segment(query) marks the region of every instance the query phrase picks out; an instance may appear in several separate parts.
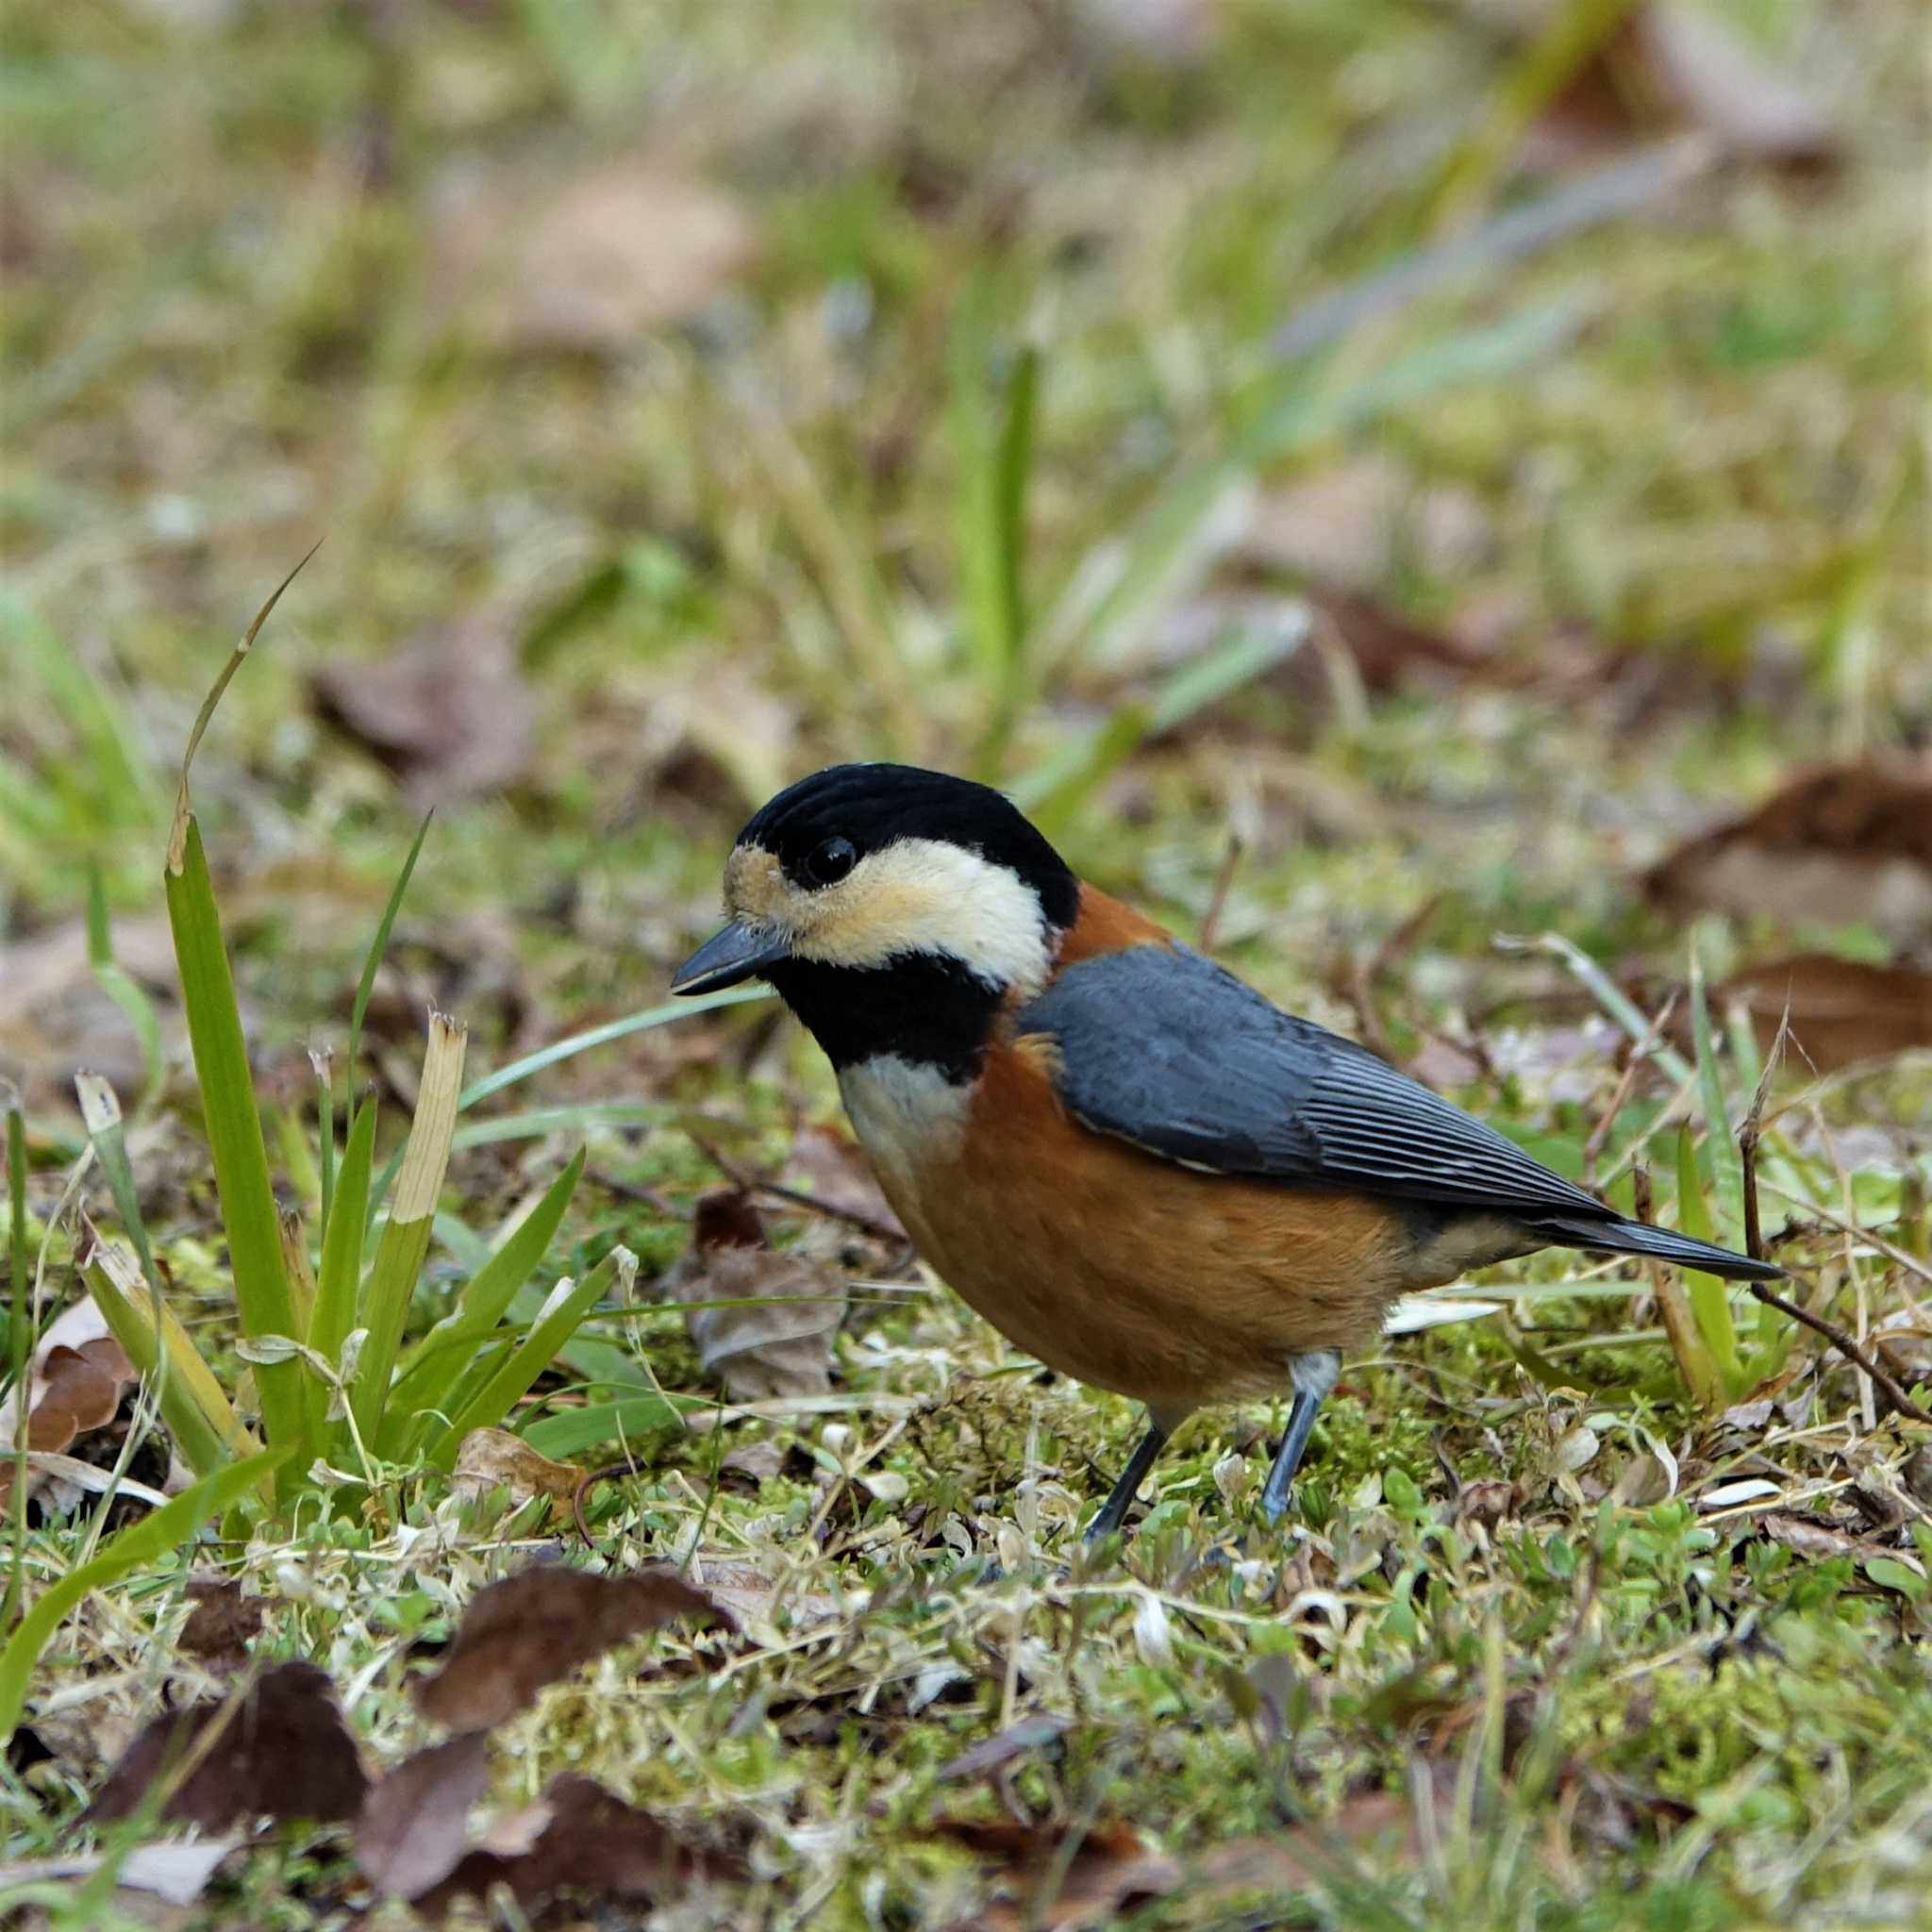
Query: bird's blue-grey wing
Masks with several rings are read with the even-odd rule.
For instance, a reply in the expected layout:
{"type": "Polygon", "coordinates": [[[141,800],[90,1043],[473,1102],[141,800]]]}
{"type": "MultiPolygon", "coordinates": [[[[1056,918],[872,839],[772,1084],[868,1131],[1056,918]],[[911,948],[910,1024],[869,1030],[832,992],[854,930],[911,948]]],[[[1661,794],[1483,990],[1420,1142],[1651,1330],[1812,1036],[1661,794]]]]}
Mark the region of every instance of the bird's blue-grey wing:
{"type": "Polygon", "coordinates": [[[1204,956],[1181,946],[1141,945],[1094,956],[1067,967],[1017,1015],[1020,1033],[1048,1035],[1057,1044],[1060,1098],[1081,1124],[1164,1158],[1208,1171],[1303,1185],[1339,1187],[1451,1206],[1527,1215],[1607,1215],[1604,1205],[1545,1168],[1503,1137],[1354,1042],[1281,1010],[1204,956]]]}

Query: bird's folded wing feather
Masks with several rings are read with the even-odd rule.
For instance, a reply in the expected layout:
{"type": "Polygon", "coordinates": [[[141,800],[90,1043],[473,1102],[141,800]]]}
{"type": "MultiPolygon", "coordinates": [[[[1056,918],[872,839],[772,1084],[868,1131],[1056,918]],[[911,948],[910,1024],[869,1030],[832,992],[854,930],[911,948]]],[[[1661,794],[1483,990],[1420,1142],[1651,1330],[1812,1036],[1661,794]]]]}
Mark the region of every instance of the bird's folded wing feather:
{"type": "Polygon", "coordinates": [[[1542,1166],[1503,1137],[1354,1042],[1281,1010],[1205,957],[1182,946],[1140,945],[1088,958],[1065,968],[1016,1018],[1019,1033],[1050,1036],[1057,1048],[1058,1091],[1071,1114],[1087,1126],[1177,1162],[1212,1172],[1533,1215],[1556,1211],[1606,1217],[1604,1205],[1542,1166]]]}

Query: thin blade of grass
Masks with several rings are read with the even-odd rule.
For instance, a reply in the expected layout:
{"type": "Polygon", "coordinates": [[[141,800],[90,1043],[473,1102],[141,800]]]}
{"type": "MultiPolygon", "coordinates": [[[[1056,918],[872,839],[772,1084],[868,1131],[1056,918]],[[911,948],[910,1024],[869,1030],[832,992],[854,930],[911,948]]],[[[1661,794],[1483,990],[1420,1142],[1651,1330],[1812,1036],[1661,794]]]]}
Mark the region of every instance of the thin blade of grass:
{"type": "Polygon", "coordinates": [[[141,1048],[145,1077],[140,1104],[143,1108],[151,1104],[160,1090],[165,1074],[158,1019],[151,1000],[113,958],[104,880],[98,863],[90,861],[87,932],[90,963],[97,983],[126,1018],[141,1048]]]}
{"type": "MultiPolygon", "coordinates": [[[[324,1235],[313,1312],[305,1338],[309,1347],[332,1364],[339,1360],[342,1345],[356,1324],[367,1224],[366,1215],[377,1110],[373,1095],[356,1110],[350,1124],[338,1184],[336,1209],[324,1235]]],[[[326,1392],[311,1381],[308,1388],[308,1422],[315,1453],[322,1454],[325,1440],[326,1392]]]]}
{"type": "Polygon", "coordinates": [[[361,1441],[372,1444],[379,1440],[391,1379],[411,1298],[431,1237],[433,1219],[448,1161],[459,1094],[466,1034],[448,1015],[432,1012],[419,1095],[390,1217],[382,1231],[363,1291],[358,1324],[368,1331],[351,1392],[351,1403],[361,1441]]]}
{"type": "Polygon", "coordinates": [[[462,1110],[558,1062],[614,1041],[713,1009],[774,997],[768,987],[753,986],[725,989],[717,992],[660,1004],[554,1042],[492,1072],[473,1083],[461,1095],[459,1105],[462,1110]]]}
{"type": "Polygon", "coordinates": [[[83,1121],[98,1159],[108,1179],[110,1193],[125,1229],[134,1244],[145,1277],[152,1282],[158,1279],[127,1151],[119,1101],[108,1082],[97,1074],[83,1073],[76,1075],[75,1086],[83,1121]]]}
{"type": "Polygon", "coordinates": [[[458,1414],[441,1437],[432,1439],[425,1451],[432,1465],[449,1469],[462,1438],[476,1427],[501,1426],[513,1405],[524,1396],[574,1332],[579,1321],[615,1282],[625,1297],[635,1277],[637,1257],[620,1246],[577,1282],[560,1281],[525,1339],[458,1414]]]}
{"type": "Polygon", "coordinates": [[[1731,1158],[1733,1145],[1717,1058],[1701,956],[1694,942],[1690,953],[1689,997],[1694,1053],[1706,1124],[1701,1169],[1713,1181],[1725,1226],[1734,1228],[1741,1224],[1741,1176],[1731,1158]]]}
{"type": "Polygon", "coordinates": [[[13,1553],[4,1607],[0,1607],[0,1629],[11,1625],[22,1583],[22,1557],[25,1541],[28,1441],[27,1367],[31,1350],[26,1194],[26,1164],[24,1114],[9,1087],[6,1124],[10,1256],[10,1298],[7,1315],[8,1389],[15,1391],[17,1424],[14,1443],[2,1446],[15,1457],[9,1528],[13,1553]]]}
{"type": "Polygon", "coordinates": [[[425,813],[395,880],[367,954],[353,1006],[345,1064],[352,1090],[358,1063],[361,1032],[369,999],[396,919],[434,813],[425,813]]]}
{"type": "Polygon", "coordinates": [[[1015,781],[1008,789],[1014,800],[1050,832],[1067,823],[1085,800],[1147,740],[1172,730],[1283,662],[1298,649],[1308,634],[1308,613],[1303,608],[1298,619],[1265,631],[1242,631],[1175,672],[1150,704],[1124,704],[1086,739],[1074,742],[1015,781]]]}
{"type": "Polygon", "coordinates": [[[415,1416],[443,1407],[470,1357],[471,1351],[489,1338],[549,1247],[582,1174],[588,1152],[581,1147],[529,1213],[462,1289],[455,1307],[424,1337],[405,1357],[394,1393],[395,1419],[385,1439],[384,1454],[391,1441],[400,1449],[401,1427],[413,1425],[415,1416]]]}
{"type": "Polygon", "coordinates": [[[318,1224],[319,1235],[325,1238],[334,1199],[336,1166],[331,1056],[325,1050],[311,1051],[309,1058],[317,1078],[316,1105],[321,1207],[318,1224]]]}
{"type": "MultiPolygon", "coordinates": [[[[260,1122],[232,978],[198,825],[191,813],[182,829],[179,853],[165,874],[164,886],[192,1050],[227,1242],[241,1327],[246,1337],[292,1334],[294,1319],[260,1122]]],[[[258,1374],[263,1425],[272,1446],[300,1441],[305,1434],[303,1391],[298,1365],[289,1362],[263,1366],[258,1374]]]]}
{"type": "Polygon", "coordinates": [[[73,1571],[42,1593],[24,1617],[0,1655],[0,1737],[10,1737],[19,1723],[30,1677],[43,1647],[67,1613],[87,1595],[116,1581],[138,1567],[169,1554],[211,1518],[275,1475],[291,1453],[287,1448],[262,1453],[207,1476],[159,1508],[108,1539],[92,1561],[73,1571]]]}

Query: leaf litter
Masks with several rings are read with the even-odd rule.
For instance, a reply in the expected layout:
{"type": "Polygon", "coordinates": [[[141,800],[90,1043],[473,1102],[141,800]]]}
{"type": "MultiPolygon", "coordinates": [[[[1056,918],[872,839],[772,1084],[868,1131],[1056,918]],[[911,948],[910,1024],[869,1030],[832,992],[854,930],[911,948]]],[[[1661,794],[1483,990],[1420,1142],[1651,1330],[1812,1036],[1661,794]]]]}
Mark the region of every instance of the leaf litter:
{"type": "Polygon", "coordinates": [[[772,1247],[763,1220],[745,1191],[735,1188],[708,1192],[698,1202],[691,1250],[659,1283],[665,1299],[687,1305],[687,1325],[706,1371],[719,1378],[734,1401],[820,1395],[830,1388],[832,1340],[844,1316],[846,1295],[844,1276],[831,1262],[772,1247]]]}

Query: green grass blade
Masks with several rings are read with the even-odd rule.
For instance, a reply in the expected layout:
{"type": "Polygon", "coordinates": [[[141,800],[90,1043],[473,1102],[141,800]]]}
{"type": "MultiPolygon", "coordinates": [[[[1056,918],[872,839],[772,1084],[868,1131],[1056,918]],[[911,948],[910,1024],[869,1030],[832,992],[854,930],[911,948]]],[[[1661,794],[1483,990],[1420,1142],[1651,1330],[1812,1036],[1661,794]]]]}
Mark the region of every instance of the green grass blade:
{"type": "Polygon", "coordinates": [[[465,1045],[465,1032],[445,1015],[433,1012],[417,1104],[389,1220],[382,1230],[364,1289],[358,1324],[368,1330],[349,1399],[362,1442],[373,1445],[379,1440],[391,1375],[414,1290],[432,1233],[433,1220],[449,1157],[460,1087],[465,1045]]]}
{"type": "Polygon", "coordinates": [[[333,1363],[356,1322],[361,1279],[367,1211],[377,1110],[373,1097],[365,1101],[353,1114],[337,1184],[336,1209],[324,1235],[314,1312],[306,1340],[309,1346],[333,1363]]]}
{"type": "Polygon", "coordinates": [[[135,1246],[147,1280],[159,1280],[128,1157],[119,1102],[109,1083],[99,1075],[84,1073],[76,1075],[75,1086],[83,1120],[100,1164],[108,1180],[110,1193],[125,1228],[135,1246]]]}
{"type": "Polygon", "coordinates": [[[581,1147],[527,1215],[464,1287],[453,1310],[420,1341],[406,1358],[393,1393],[394,1423],[387,1438],[400,1446],[401,1434],[419,1413],[442,1408],[476,1348],[491,1335],[515,1297],[541,1259],[560,1224],[584,1169],[588,1150],[581,1147]]]}
{"type": "MultiPolygon", "coordinates": [[[[1725,1282],[1718,1276],[1690,1268],[1684,1272],[1694,1320],[1715,1364],[1726,1397],[1733,1397],[1741,1391],[1744,1379],[1725,1282]]],[[[1678,1223],[1681,1232],[1706,1241],[1713,1239],[1711,1221],[1696,1159],[1695,1141],[1689,1124],[1679,1127],[1677,1141],[1678,1223]]]]}
{"type": "MultiPolygon", "coordinates": [[[[8,1212],[10,1298],[7,1312],[8,1388],[17,1391],[17,1419],[23,1425],[27,1419],[26,1380],[30,1348],[29,1269],[27,1259],[26,1163],[24,1115],[9,1087],[6,1124],[8,1212]]],[[[21,1559],[25,1541],[28,1438],[25,1426],[18,1426],[13,1444],[0,1444],[0,1452],[10,1452],[15,1457],[9,1528],[13,1556],[4,1605],[0,1609],[0,1629],[11,1624],[21,1586],[21,1559]]]]}
{"type": "Polygon", "coordinates": [[[317,1133],[319,1152],[320,1210],[318,1231],[325,1239],[334,1198],[336,1180],[336,1155],[331,1060],[326,1051],[313,1051],[309,1057],[317,1077],[317,1133]]]}
{"type": "MultiPolygon", "coordinates": [[[[226,1239],[241,1325],[248,1337],[293,1335],[293,1310],[283,1258],[278,1217],[270,1181],[261,1124],[229,967],[198,824],[190,814],[177,864],[172,858],[163,882],[226,1239]]],[[[259,1367],[257,1376],[264,1425],[271,1446],[301,1441],[306,1431],[300,1367],[292,1361],[259,1367]]]]}
{"type": "Polygon", "coordinates": [[[987,371],[992,351],[989,284],[976,282],[958,306],[949,349],[957,480],[959,571],[968,631],[989,710],[978,763],[989,775],[997,772],[1002,752],[1023,700],[1025,677],[1026,614],[1024,585],[1025,499],[1032,466],[1040,365],[1038,352],[1028,345],[1017,352],[1003,392],[995,401],[987,371]]]}
{"type": "Polygon", "coordinates": [[[597,1301],[618,1281],[626,1294],[636,1270],[636,1257],[620,1246],[578,1282],[559,1281],[525,1338],[457,1415],[449,1426],[428,1445],[427,1456],[434,1466],[451,1468],[461,1439],[475,1427],[501,1426],[513,1405],[525,1394],[597,1301]]]}
{"type": "Polygon", "coordinates": [[[158,1019],[151,1000],[113,958],[104,880],[98,863],[89,862],[89,891],[87,924],[89,958],[96,982],[128,1020],[142,1051],[145,1078],[140,1105],[145,1108],[159,1092],[165,1074],[158,1019]]]}
{"type": "Polygon", "coordinates": [[[459,1106],[465,1111],[478,1102],[557,1063],[601,1045],[712,1009],[773,997],[769,989],[762,986],[730,988],[717,992],[661,1004],[551,1043],[475,1081],[461,1095],[459,1106]]]}
{"type": "MultiPolygon", "coordinates": [[[[680,1426],[682,1411],[675,1401],[660,1394],[629,1398],[565,1409],[537,1421],[523,1432],[524,1440],[541,1453],[555,1459],[568,1459],[600,1443],[664,1433],[680,1426]]],[[[690,1406],[695,1408],[710,1406],[706,1400],[694,1397],[690,1406]]]]}
{"type": "Polygon", "coordinates": [[[70,1609],[92,1592],[112,1584],[141,1565],[158,1560],[194,1534],[204,1523],[247,1494],[260,1479],[271,1476],[288,1460],[289,1450],[273,1450],[216,1472],[107,1541],[93,1559],[55,1583],[36,1600],[0,1654],[0,1737],[10,1737],[19,1723],[30,1677],[41,1652],[70,1609]]]}
{"type": "Polygon", "coordinates": [[[1707,1129],[1701,1169],[1714,1183],[1725,1228],[1740,1227],[1742,1214],[1741,1179],[1727,1118],[1701,957],[1693,942],[1690,958],[1689,998],[1696,1068],[1707,1129]]]}
{"type": "Polygon", "coordinates": [[[425,815],[396,878],[366,956],[352,1010],[346,1066],[352,1092],[358,1057],[360,1037],[368,1002],[396,918],[433,817],[432,813],[425,815]]]}
{"type": "Polygon", "coordinates": [[[1307,634],[1306,614],[1302,626],[1241,632],[1174,673],[1150,704],[1123,705],[1086,739],[1077,741],[1009,786],[1014,800],[1050,832],[1067,823],[1091,792],[1150,738],[1171,730],[1270,671],[1299,648],[1307,634]]]}

